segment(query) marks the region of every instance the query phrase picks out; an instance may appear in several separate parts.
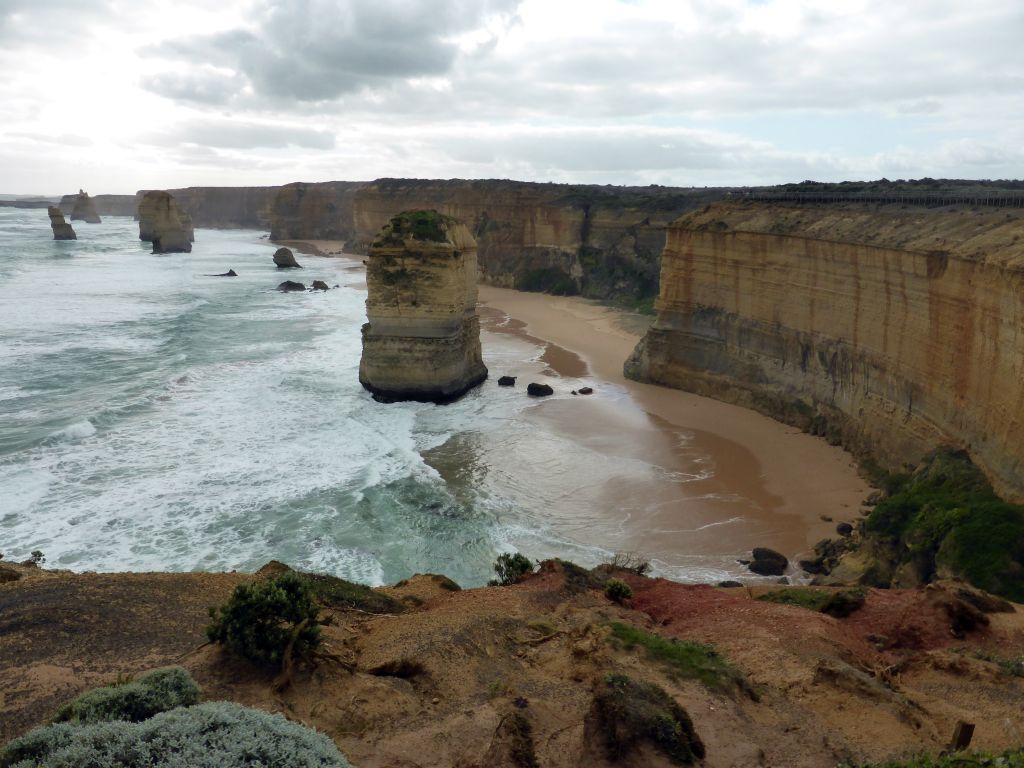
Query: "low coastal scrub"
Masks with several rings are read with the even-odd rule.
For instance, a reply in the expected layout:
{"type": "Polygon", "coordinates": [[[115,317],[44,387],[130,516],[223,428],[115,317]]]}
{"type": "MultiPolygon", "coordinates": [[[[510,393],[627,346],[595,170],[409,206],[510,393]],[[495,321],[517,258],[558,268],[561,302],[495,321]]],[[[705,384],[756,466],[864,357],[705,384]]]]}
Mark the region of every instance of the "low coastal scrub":
{"type": "Polygon", "coordinates": [[[756,599],[760,601],[797,606],[816,612],[824,613],[837,618],[845,618],[863,606],[866,598],[862,590],[849,590],[835,591],[793,587],[776,590],[760,595],[756,599]]]}
{"type": "Polygon", "coordinates": [[[605,593],[607,597],[615,602],[621,602],[632,597],[633,592],[630,586],[626,583],[618,579],[609,579],[605,585],[605,593]]]}
{"type": "Polygon", "coordinates": [[[444,243],[448,238],[448,226],[456,221],[434,210],[414,210],[401,213],[391,218],[388,224],[382,231],[372,246],[377,247],[397,246],[402,244],[407,237],[421,241],[444,243]]]}
{"type": "Polygon", "coordinates": [[[180,667],[170,667],[152,671],[135,680],[88,691],[60,708],[50,722],[55,723],[67,722],[82,724],[120,720],[138,722],[149,718],[158,713],[182,706],[189,706],[199,702],[200,687],[187,671],[180,667]]]}
{"type": "Polygon", "coordinates": [[[595,693],[594,705],[598,723],[610,755],[617,760],[628,755],[646,741],[676,764],[689,765],[705,757],[705,747],[696,732],[689,714],[662,688],[652,683],[634,680],[622,674],[611,674],[606,676],[595,693]]]}
{"type": "Polygon", "coordinates": [[[364,612],[378,614],[394,614],[402,612],[405,608],[403,604],[388,595],[361,584],[356,583],[331,575],[296,572],[300,579],[304,582],[315,599],[326,607],[341,609],[356,609],[364,612]]]}
{"type": "Polygon", "coordinates": [[[910,476],[889,476],[887,480],[890,494],[875,507],[865,522],[866,534],[878,537],[895,547],[900,562],[913,564],[921,580],[926,582],[942,574],[962,576],[977,587],[1017,602],[1024,601],[1024,506],[1007,503],[998,497],[985,477],[963,451],[941,450],[931,455],[920,469],[910,476]]]}
{"type": "Polygon", "coordinates": [[[708,688],[721,690],[736,687],[747,690],[747,686],[742,674],[728,663],[712,646],[690,641],[666,638],[643,630],[626,623],[614,622],[610,624],[612,632],[611,638],[612,644],[629,649],[640,647],[644,649],[648,657],[664,665],[672,676],[699,680],[708,688]]]}
{"type": "Polygon", "coordinates": [[[1024,768],[1024,749],[1016,749],[999,754],[995,753],[973,752],[959,752],[947,755],[937,756],[921,756],[902,761],[892,761],[888,762],[857,765],[849,764],[842,764],[836,768],[1024,768]]]}
{"type": "Polygon", "coordinates": [[[516,583],[525,575],[533,572],[534,567],[529,558],[517,552],[513,554],[505,553],[499,555],[493,567],[497,578],[488,582],[488,586],[508,586],[516,583]]]}
{"type": "Polygon", "coordinates": [[[284,768],[349,768],[349,764],[327,737],[281,717],[227,702],[216,702],[169,710],[137,723],[122,720],[84,724],[61,723],[44,726],[10,742],[0,753],[0,768],[77,768],[81,766],[103,766],[107,768],[241,768],[249,766],[280,766],[284,768]]]}
{"type": "Polygon", "coordinates": [[[237,586],[228,602],[218,609],[210,608],[211,622],[206,631],[210,641],[223,644],[235,653],[255,663],[283,667],[293,658],[308,657],[320,643],[319,607],[308,581],[292,570],[264,580],[237,586]]]}

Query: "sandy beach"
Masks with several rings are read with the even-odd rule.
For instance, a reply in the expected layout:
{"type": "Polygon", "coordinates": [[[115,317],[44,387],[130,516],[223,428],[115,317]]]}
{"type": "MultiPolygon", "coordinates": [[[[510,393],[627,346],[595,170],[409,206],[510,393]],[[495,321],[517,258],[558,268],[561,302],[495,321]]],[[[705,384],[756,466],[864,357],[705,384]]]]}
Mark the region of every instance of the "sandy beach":
{"type": "Polygon", "coordinates": [[[837,521],[854,521],[870,488],[858,475],[852,457],[841,449],[750,410],[680,391],[625,380],[621,366],[639,339],[638,318],[584,299],[523,292],[480,285],[480,300],[485,328],[494,330],[494,314],[510,318],[503,331],[550,343],[542,358],[565,386],[588,371],[596,393],[586,400],[587,412],[582,419],[576,401],[554,401],[534,410],[557,428],[573,432],[583,442],[600,433],[613,433],[625,454],[646,455],[650,461],[692,477],[695,457],[710,457],[710,477],[654,488],[609,488],[611,506],[635,507],[637,494],[646,495],[644,520],[631,520],[633,547],[653,557],[674,552],[741,553],[757,545],[771,546],[792,557],[808,551],[816,541],[833,534],[837,521]],[[627,423],[630,410],[622,395],[647,415],[646,424],[627,423]]]}
{"type": "MultiPolygon", "coordinates": [[[[537,435],[555,434],[578,446],[587,461],[563,461],[546,454],[538,436],[537,456],[527,459],[484,446],[454,448],[447,460],[431,454],[424,458],[445,476],[455,478],[466,461],[523,478],[518,481],[561,490],[562,502],[539,523],[567,540],[600,550],[640,552],[668,575],[703,573],[705,578],[745,572],[735,564],[755,546],[769,546],[794,559],[809,552],[815,542],[834,534],[838,521],[855,521],[871,488],[859,477],[852,457],[841,449],[753,411],[681,391],[625,380],[621,368],[653,317],[624,312],[580,297],[561,297],[479,285],[479,302],[485,361],[491,366],[489,388],[500,375],[519,375],[519,389],[534,380],[549,383],[557,393],[526,412],[537,427],[537,435]],[[500,371],[489,358],[488,338],[497,343],[503,335],[517,338],[540,350],[537,359],[503,363],[500,371]],[[594,395],[572,397],[571,390],[592,386],[594,395]]],[[[343,241],[289,242],[299,252],[331,257],[343,253],[343,241]]],[[[537,544],[526,537],[511,543],[528,551],[537,544]]],[[[353,268],[354,288],[361,277],[361,265],[353,268]]]]}

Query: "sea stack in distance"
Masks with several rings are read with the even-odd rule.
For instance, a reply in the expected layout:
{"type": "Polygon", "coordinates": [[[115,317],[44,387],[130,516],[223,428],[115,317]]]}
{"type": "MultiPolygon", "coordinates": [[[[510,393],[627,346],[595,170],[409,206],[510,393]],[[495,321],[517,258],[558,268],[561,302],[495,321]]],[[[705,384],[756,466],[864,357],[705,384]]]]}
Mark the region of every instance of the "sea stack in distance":
{"type": "Polygon", "coordinates": [[[96,209],[93,199],[81,189],[75,199],[74,205],[70,217],[70,221],[83,221],[87,223],[101,223],[101,219],[96,209]]]}
{"type": "Polygon", "coordinates": [[[63,213],[58,206],[48,206],[48,213],[54,240],[77,240],[77,236],[72,226],[65,221],[63,213]]]}
{"type": "Polygon", "coordinates": [[[139,238],[143,241],[150,241],[153,245],[153,253],[191,252],[191,243],[194,239],[190,217],[181,211],[172,195],[165,191],[153,191],[145,192],[138,208],[139,238]]]}
{"type": "Polygon", "coordinates": [[[477,312],[477,244],[468,229],[457,220],[434,211],[420,210],[399,213],[380,231],[369,250],[367,262],[367,323],[362,326],[362,353],[359,375],[360,383],[382,402],[409,400],[444,403],[452,401],[487,378],[487,370],[482,361],[477,312]]]}

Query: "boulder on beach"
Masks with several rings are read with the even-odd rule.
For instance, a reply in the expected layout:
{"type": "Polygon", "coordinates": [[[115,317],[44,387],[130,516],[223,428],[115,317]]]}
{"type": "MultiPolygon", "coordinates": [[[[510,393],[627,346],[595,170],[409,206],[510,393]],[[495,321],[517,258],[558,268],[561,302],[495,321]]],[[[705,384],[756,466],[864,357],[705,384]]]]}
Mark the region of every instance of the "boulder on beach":
{"type": "Polygon", "coordinates": [[[286,292],[305,291],[307,287],[302,283],[288,280],[281,283],[276,287],[278,291],[286,292]]]}
{"type": "Polygon", "coordinates": [[[516,381],[516,377],[512,376],[501,376],[497,382],[499,386],[514,386],[516,381]]]}
{"type": "Polygon", "coordinates": [[[768,548],[760,547],[755,547],[752,552],[752,560],[748,565],[749,570],[756,574],[764,576],[782,576],[788,566],[788,559],[780,553],[768,548]]]}
{"type": "Polygon", "coordinates": [[[312,284],[312,289],[315,290],[327,291],[331,289],[330,288],[325,281],[319,280],[314,280],[312,284]]]}
{"type": "Polygon", "coordinates": [[[549,396],[553,394],[553,388],[547,384],[535,383],[528,384],[527,393],[528,395],[538,397],[549,396]]]}
{"type": "Polygon", "coordinates": [[[274,263],[279,269],[292,268],[302,268],[296,260],[292,251],[286,247],[281,247],[274,253],[273,258],[274,263]]]}
{"type": "Polygon", "coordinates": [[[70,215],[70,220],[73,221],[79,220],[88,223],[101,223],[101,219],[96,209],[93,199],[81,189],[75,199],[73,209],[70,215]]]}
{"type": "Polygon", "coordinates": [[[65,221],[62,211],[57,206],[48,206],[48,213],[54,240],[77,240],[77,236],[71,225],[65,221]]]}
{"type": "Polygon", "coordinates": [[[593,389],[588,386],[579,389],[578,391],[580,395],[589,395],[593,393],[593,389]]]}
{"type": "Polygon", "coordinates": [[[839,522],[836,527],[836,532],[840,535],[846,537],[851,536],[853,532],[853,527],[850,523],[846,522],[839,522]]]}

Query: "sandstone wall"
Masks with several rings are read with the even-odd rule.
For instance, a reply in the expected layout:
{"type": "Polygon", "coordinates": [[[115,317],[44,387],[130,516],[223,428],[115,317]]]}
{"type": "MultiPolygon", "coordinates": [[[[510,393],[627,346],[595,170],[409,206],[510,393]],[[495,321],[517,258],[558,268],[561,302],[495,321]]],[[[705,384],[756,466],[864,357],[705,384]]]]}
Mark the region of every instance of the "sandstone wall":
{"type": "Polygon", "coordinates": [[[658,280],[658,260],[667,224],[684,212],[722,196],[724,190],[687,190],[657,187],[634,188],[525,183],[501,180],[417,180],[381,179],[361,187],[354,195],[354,227],[356,236],[350,247],[363,251],[381,227],[398,211],[419,208],[434,209],[465,222],[477,241],[481,281],[494,285],[557,293],[581,294],[595,298],[635,300],[656,295],[658,280]]]}
{"type": "MultiPolygon", "coordinates": [[[[276,187],[194,187],[167,190],[174,196],[181,211],[189,215],[195,227],[230,229],[270,229],[270,208],[280,188],[276,187]]],[[[147,190],[141,190],[136,196],[139,202],[147,190]]]]}
{"type": "MultiPolygon", "coordinates": [[[[135,216],[140,196],[132,195],[101,194],[90,197],[96,211],[101,216],[135,216]]],[[[78,195],[74,194],[62,195],[59,206],[64,214],[69,214],[73,211],[78,195]]]]}
{"type": "Polygon", "coordinates": [[[152,242],[153,253],[190,253],[194,236],[191,219],[187,213],[181,212],[173,195],[167,192],[155,190],[147,192],[143,195],[138,207],[139,233],[139,240],[152,242]]]}
{"type": "Polygon", "coordinates": [[[1024,499],[1024,221],[1020,210],[915,209],[877,206],[810,206],[722,203],[682,218],[670,228],[663,256],[657,320],[625,366],[629,376],[735,402],[824,435],[893,468],[918,461],[930,448],[947,443],[964,446],[1001,492],[1013,499],[1024,499]]]}

